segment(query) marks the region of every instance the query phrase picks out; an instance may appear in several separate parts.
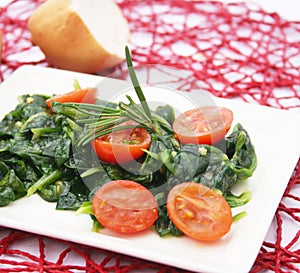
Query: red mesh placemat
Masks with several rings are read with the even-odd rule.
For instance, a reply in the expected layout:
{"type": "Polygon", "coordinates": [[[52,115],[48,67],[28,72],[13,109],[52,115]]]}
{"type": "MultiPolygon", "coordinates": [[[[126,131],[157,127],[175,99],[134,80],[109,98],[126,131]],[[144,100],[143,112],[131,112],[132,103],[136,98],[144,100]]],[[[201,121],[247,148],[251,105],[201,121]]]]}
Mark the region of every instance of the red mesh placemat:
{"type": "MultiPolygon", "coordinates": [[[[191,75],[179,88],[187,90],[204,88],[219,97],[236,98],[246,101],[279,108],[295,110],[300,110],[300,22],[287,21],[274,13],[267,13],[257,5],[244,3],[228,4],[222,2],[170,0],[152,1],[139,1],[119,0],[118,3],[127,19],[132,33],[131,46],[133,60],[137,65],[150,64],[160,64],[182,69],[191,75]]],[[[0,234],[0,272],[141,272],[143,268],[159,272],[184,272],[177,269],[106,251],[8,229],[2,227],[0,234]],[[55,246],[57,250],[57,257],[50,257],[48,251],[55,246]],[[28,244],[31,251],[20,248],[23,242],[28,244]]],[[[297,166],[275,215],[272,227],[277,235],[264,242],[251,272],[261,272],[268,269],[275,272],[299,272],[300,255],[299,246],[299,233],[289,234],[288,239],[284,238],[284,224],[299,225],[300,201],[299,195],[300,173],[300,161],[297,166]]],[[[32,46],[27,28],[27,18],[43,0],[29,0],[27,1],[12,1],[6,4],[0,3],[0,27],[3,37],[3,43],[0,73],[0,80],[4,80],[17,68],[24,64],[34,64],[44,66],[50,66],[37,48],[32,46]]],[[[176,80],[182,84],[181,79],[176,80]]]]}

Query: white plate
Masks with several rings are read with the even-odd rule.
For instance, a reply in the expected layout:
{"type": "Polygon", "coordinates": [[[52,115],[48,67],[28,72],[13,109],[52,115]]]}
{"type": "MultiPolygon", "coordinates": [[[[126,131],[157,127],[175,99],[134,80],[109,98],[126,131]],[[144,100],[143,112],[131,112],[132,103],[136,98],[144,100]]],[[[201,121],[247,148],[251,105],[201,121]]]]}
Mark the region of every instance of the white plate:
{"type": "MultiPolygon", "coordinates": [[[[222,239],[217,242],[208,244],[195,241],[186,237],[174,238],[161,238],[153,231],[144,232],[137,235],[118,235],[105,230],[100,233],[91,232],[91,222],[89,216],[85,215],[76,216],[72,211],[55,211],[55,204],[43,201],[36,195],[27,198],[23,198],[5,207],[0,208],[0,225],[101,248],[193,271],[201,272],[220,273],[228,272],[235,273],[248,272],[255,260],[286,186],[299,157],[300,151],[300,118],[298,114],[262,106],[215,98],[215,103],[231,108],[236,116],[234,122],[240,122],[247,129],[256,148],[258,159],[258,166],[253,176],[242,186],[251,190],[253,195],[252,200],[242,209],[247,211],[247,216],[233,225],[232,230],[222,239]]],[[[17,97],[22,94],[35,93],[50,94],[71,91],[74,79],[78,79],[82,86],[96,86],[102,78],[95,76],[47,68],[24,66],[15,71],[0,87],[0,98],[1,104],[0,119],[17,104],[17,97]]],[[[169,90],[154,89],[158,92],[153,92],[151,99],[164,100],[178,108],[185,106],[200,97],[200,91],[190,93],[182,100],[170,97],[169,90]],[[178,105],[185,100],[187,104],[178,105]]],[[[114,90],[101,88],[100,93],[104,96],[111,97],[114,90]]],[[[107,80],[111,83],[124,84],[115,80],[107,80]]]]}

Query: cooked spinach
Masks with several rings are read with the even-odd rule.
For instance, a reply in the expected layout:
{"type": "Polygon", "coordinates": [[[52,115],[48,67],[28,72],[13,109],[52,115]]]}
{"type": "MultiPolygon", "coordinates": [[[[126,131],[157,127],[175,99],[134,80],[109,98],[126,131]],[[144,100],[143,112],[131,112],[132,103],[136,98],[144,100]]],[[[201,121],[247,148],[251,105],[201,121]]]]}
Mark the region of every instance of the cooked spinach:
{"type": "MultiPolygon", "coordinates": [[[[165,205],[168,191],[177,184],[190,181],[201,183],[221,192],[227,200],[231,207],[241,206],[248,202],[252,195],[248,192],[244,192],[240,196],[236,196],[231,193],[232,186],[243,181],[252,175],[257,163],[255,149],[246,130],[239,123],[234,127],[231,134],[219,143],[213,146],[207,145],[181,145],[173,135],[171,125],[174,120],[174,110],[168,105],[158,107],[153,113],[156,124],[156,131],[151,133],[152,142],[146,154],[140,160],[122,166],[100,162],[90,145],[78,145],[78,137],[85,134],[88,129],[83,122],[87,122],[88,112],[72,105],[63,105],[56,102],[53,106],[54,112],[49,111],[45,103],[47,96],[39,95],[24,95],[19,98],[19,103],[16,108],[6,115],[0,124],[0,206],[5,206],[18,199],[36,193],[49,202],[56,202],[56,209],[63,210],[76,210],[90,214],[95,227],[100,226],[91,211],[91,202],[94,192],[107,181],[120,179],[133,180],[140,183],[149,189],[157,199],[159,206],[159,216],[155,224],[156,231],[162,236],[170,234],[178,236],[182,234],[169,219],[165,205]]],[[[100,107],[106,107],[102,101],[98,101],[100,107]]],[[[117,106],[113,104],[108,107],[115,110],[117,106]]]]}
{"type": "MultiPolygon", "coordinates": [[[[147,154],[164,166],[163,176],[159,177],[158,181],[151,181],[147,183],[156,185],[157,189],[153,192],[157,198],[159,205],[159,216],[155,226],[158,233],[162,236],[169,234],[180,234],[171,222],[166,211],[166,198],[169,191],[172,187],[184,181],[201,183],[222,193],[231,207],[241,206],[247,203],[251,197],[251,193],[247,191],[238,196],[231,193],[232,186],[243,181],[252,175],[257,163],[255,151],[248,134],[244,128],[239,123],[233,128],[233,132],[225,139],[227,149],[225,152],[214,146],[189,144],[181,146],[180,149],[176,149],[171,145],[167,145],[155,151],[150,149],[147,154]],[[158,185],[160,180],[161,184],[158,185]]],[[[159,146],[156,142],[156,147],[159,146]]]]}
{"type": "Polygon", "coordinates": [[[38,192],[43,199],[50,202],[58,202],[59,205],[63,203],[68,205],[61,206],[58,208],[76,209],[80,206],[83,200],[87,200],[89,192],[85,185],[78,174],[78,170],[68,165],[73,156],[72,135],[74,132],[67,117],[51,113],[45,103],[47,96],[39,95],[24,95],[19,98],[19,103],[16,108],[7,114],[0,123],[0,205],[4,206],[22,197],[38,192]],[[64,200],[69,200],[72,193],[74,201],[68,203],[64,200]]]}

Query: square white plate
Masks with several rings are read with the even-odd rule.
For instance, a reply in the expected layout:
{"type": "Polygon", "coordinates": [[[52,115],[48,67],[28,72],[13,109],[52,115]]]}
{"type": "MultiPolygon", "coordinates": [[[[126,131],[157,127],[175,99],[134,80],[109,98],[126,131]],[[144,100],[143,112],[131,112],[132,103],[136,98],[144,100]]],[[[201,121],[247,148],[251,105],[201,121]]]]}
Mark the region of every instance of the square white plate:
{"type": "MultiPolygon", "coordinates": [[[[99,233],[92,233],[91,228],[91,221],[88,215],[77,216],[71,211],[55,211],[55,204],[45,202],[36,195],[23,198],[5,207],[0,207],[0,225],[105,249],[193,271],[205,273],[221,273],[228,272],[235,273],[248,272],[255,260],[286,186],[300,155],[300,115],[287,111],[224,99],[215,98],[215,103],[231,108],[235,116],[234,123],[239,122],[246,128],[255,146],[258,158],[258,166],[253,176],[241,187],[251,190],[253,196],[250,202],[240,209],[247,211],[247,216],[233,225],[232,231],[216,243],[201,243],[185,237],[175,238],[160,238],[153,230],[134,235],[120,235],[103,230],[99,233]]],[[[97,76],[83,74],[47,68],[28,66],[23,66],[14,72],[0,87],[0,119],[17,105],[17,97],[22,94],[43,94],[64,93],[72,90],[74,78],[78,80],[83,87],[98,85],[103,79],[97,76]]],[[[155,87],[151,99],[163,102],[166,101],[178,109],[187,106],[188,100],[192,102],[201,96],[199,92],[186,93],[186,103],[170,97],[170,91],[155,87]]],[[[102,98],[112,97],[114,90],[106,89],[104,84],[100,91],[102,98]]],[[[111,83],[124,84],[115,80],[107,80],[111,83]]],[[[130,85],[126,84],[122,87],[126,88],[130,85]]]]}

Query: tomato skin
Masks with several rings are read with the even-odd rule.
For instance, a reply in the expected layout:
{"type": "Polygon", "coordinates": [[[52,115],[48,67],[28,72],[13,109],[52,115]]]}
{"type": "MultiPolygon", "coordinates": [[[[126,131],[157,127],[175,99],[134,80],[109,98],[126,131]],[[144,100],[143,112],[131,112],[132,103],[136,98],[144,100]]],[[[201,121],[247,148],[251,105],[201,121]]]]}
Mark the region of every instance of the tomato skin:
{"type": "Polygon", "coordinates": [[[216,241],[229,232],[232,224],[232,213],[229,205],[223,196],[206,186],[193,182],[184,182],[173,187],[170,191],[167,198],[167,210],[170,218],[177,228],[182,231],[186,235],[200,241],[216,241]]]}
{"type": "Polygon", "coordinates": [[[147,188],[136,182],[128,180],[115,180],[107,183],[100,187],[96,192],[93,198],[92,203],[93,212],[98,221],[105,227],[120,233],[133,233],[145,230],[152,226],[158,217],[158,205],[156,200],[152,193],[147,188]]]}
{"type": "MultiPolygon", "coordinates": [[[[122,164],[130,162],[135,160],[141,157],[145,152],[141,149],[148,149],[150,145],[151,141],[151,137],[147,130],[143,128],[134,128],[132,129],[127,129],[113,132],[110,134],[97,138],[91,142],[93,148],[97,155],[99,159],[105,162],[116,164],[122,164]]],[[[135,125],[138,123],[131,121],[127,121],[124,125],[135,125]]]]}
{"type": "Polygon", "coordinates": [[[52,110],[51,102],[57,102],[64,103],[68,102],[81,103],[88,103],[93,104],[96,102],[97,96],[97,89],[95,88],[84,88],[86,89],[75,90],[68,93],[53,96],[46,100],[45,102],[50,109],[52,110]]]}
{"type": "Polygon", "coordinates": [[[226,134],[229,130],[232,124],[233,118],[233,112],[229,109],[224,107],[214,106],[204,106],[206,107],[197,108],[189,110],[183,113],[177,117],[173,123],[173,129],[177,138],[178,138],[181,143],[186,144],[208,144],[210,145],[216,143],[222,139],[223,139],[226,134]]]}

